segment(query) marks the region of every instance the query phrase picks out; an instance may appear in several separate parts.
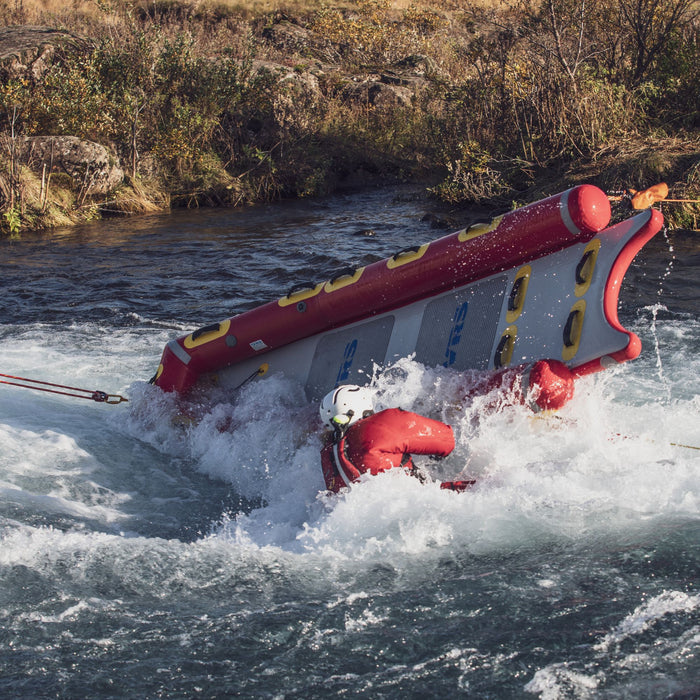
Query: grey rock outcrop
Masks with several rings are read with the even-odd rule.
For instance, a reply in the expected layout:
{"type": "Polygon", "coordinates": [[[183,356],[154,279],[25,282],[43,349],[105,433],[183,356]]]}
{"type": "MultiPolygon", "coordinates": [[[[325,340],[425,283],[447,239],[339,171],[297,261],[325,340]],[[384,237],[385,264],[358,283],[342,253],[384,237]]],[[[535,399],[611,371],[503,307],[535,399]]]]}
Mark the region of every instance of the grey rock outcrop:
{"type": "Polygon", "coordinates": [[[50,66],[57,49],[63,47],[76,47],[84,42],[80,38],[68,32],[49,27],[36,25],[0,27],[0,79],[4,80],[27,77],[36,80],[40,79],[50,66]]]}
{"type": "Polygon", "coordinates": [[[24,155],[33,170],[40,173],[45,166],[53,172],[61,172],[71,176],[75,189],[86,195],[104,195],[114,190],[124,180],[124,173],[117,158],[104,145],[70,136],[42,136],[23,138],[24,155]]]}

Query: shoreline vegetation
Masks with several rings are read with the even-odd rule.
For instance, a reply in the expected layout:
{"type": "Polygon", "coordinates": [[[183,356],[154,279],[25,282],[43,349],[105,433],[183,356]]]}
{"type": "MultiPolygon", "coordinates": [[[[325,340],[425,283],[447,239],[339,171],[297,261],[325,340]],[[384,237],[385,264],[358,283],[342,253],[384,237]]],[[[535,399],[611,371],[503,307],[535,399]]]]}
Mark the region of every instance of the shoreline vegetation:
{"type": "Polygon", "coordinates": [[[343,188],[413,182],[444,203],[506,210],[583,182],[594,183],[611,195],[667,181],[674,204],[663,204],[669,225],[696,230],[700,223],[700,5],[697,0],[449,0],[437,4],[394,0],[303,1],[165,0],[53,0],[0,0],[0,235],[181,206],[236,206],[290,198],[323,196],[343,188]]]}

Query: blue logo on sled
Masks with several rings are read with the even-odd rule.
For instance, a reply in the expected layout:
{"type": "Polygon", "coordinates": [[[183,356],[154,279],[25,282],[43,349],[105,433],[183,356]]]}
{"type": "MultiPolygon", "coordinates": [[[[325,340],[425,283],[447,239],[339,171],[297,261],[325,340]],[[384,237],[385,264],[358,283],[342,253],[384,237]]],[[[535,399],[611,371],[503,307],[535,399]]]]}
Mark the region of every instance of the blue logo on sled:
{"type": "Polygon", "coordinates": [[[461,339],[467,314],[468,302],[464,302],[456,311],[452,320],[452,326],[448,340],[447,346],[445,352],[445,360],[442,366],[448,367],[454,364],[457,356],[457,352],[461,339]]]}
{"type": "Polygon", "coordinates": [[[342,363],[336,379],[336,386],[347,380],[356,354],[358,343],[357,339],[354,339],[345,346],[342,363]]]}

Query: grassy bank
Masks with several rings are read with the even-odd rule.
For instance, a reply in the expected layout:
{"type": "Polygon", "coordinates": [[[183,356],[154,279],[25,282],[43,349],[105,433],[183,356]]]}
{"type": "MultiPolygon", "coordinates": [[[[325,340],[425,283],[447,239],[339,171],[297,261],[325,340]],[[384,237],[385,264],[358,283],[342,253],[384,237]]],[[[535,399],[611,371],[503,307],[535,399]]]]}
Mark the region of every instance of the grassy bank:
{"type": "MultiPolygon", "coordinates": [[[[6,233],[120,212],[144,211],[171,205],[231,205],[324,194],[344,186],[412,180],[426,183],[433,195],[447,201],[509,207],[580,181],[594,182],[608,191],[644,187],[666,179],[674,199],[700,197],[700,23],[697,0],[568,0],[420,3],[373,0],[264,2],[215,2],[98,0],[82,3],[18,0],[0,6],[0,26],[43,25],[65,30],[73,39],[57,48],[44,70],[8,75],[0,86],[0,220],[6,233]],[[88,195],[72,180],[40,172],[17,145],[21,137],[70,135],[108,145],[126,173],[123,185],[107,197],[88,195]]],[[[675,225],[697,227],[700,208],[689,203],[664,210],[675,225]]]]}

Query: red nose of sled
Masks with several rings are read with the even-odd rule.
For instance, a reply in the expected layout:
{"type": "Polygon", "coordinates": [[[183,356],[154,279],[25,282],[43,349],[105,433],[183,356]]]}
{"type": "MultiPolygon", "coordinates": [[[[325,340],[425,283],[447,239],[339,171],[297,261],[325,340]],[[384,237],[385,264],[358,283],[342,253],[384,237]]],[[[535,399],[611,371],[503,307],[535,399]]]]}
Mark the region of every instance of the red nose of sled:
{"type": "Polygon", "coordinates": [[[607,226],[611,217],[611,206],[607,195],[600,189],[592,185],[584,185],[570,190],[568,200],[568,211],[575,229],[584,232],[598,232],[607,226]]]}

